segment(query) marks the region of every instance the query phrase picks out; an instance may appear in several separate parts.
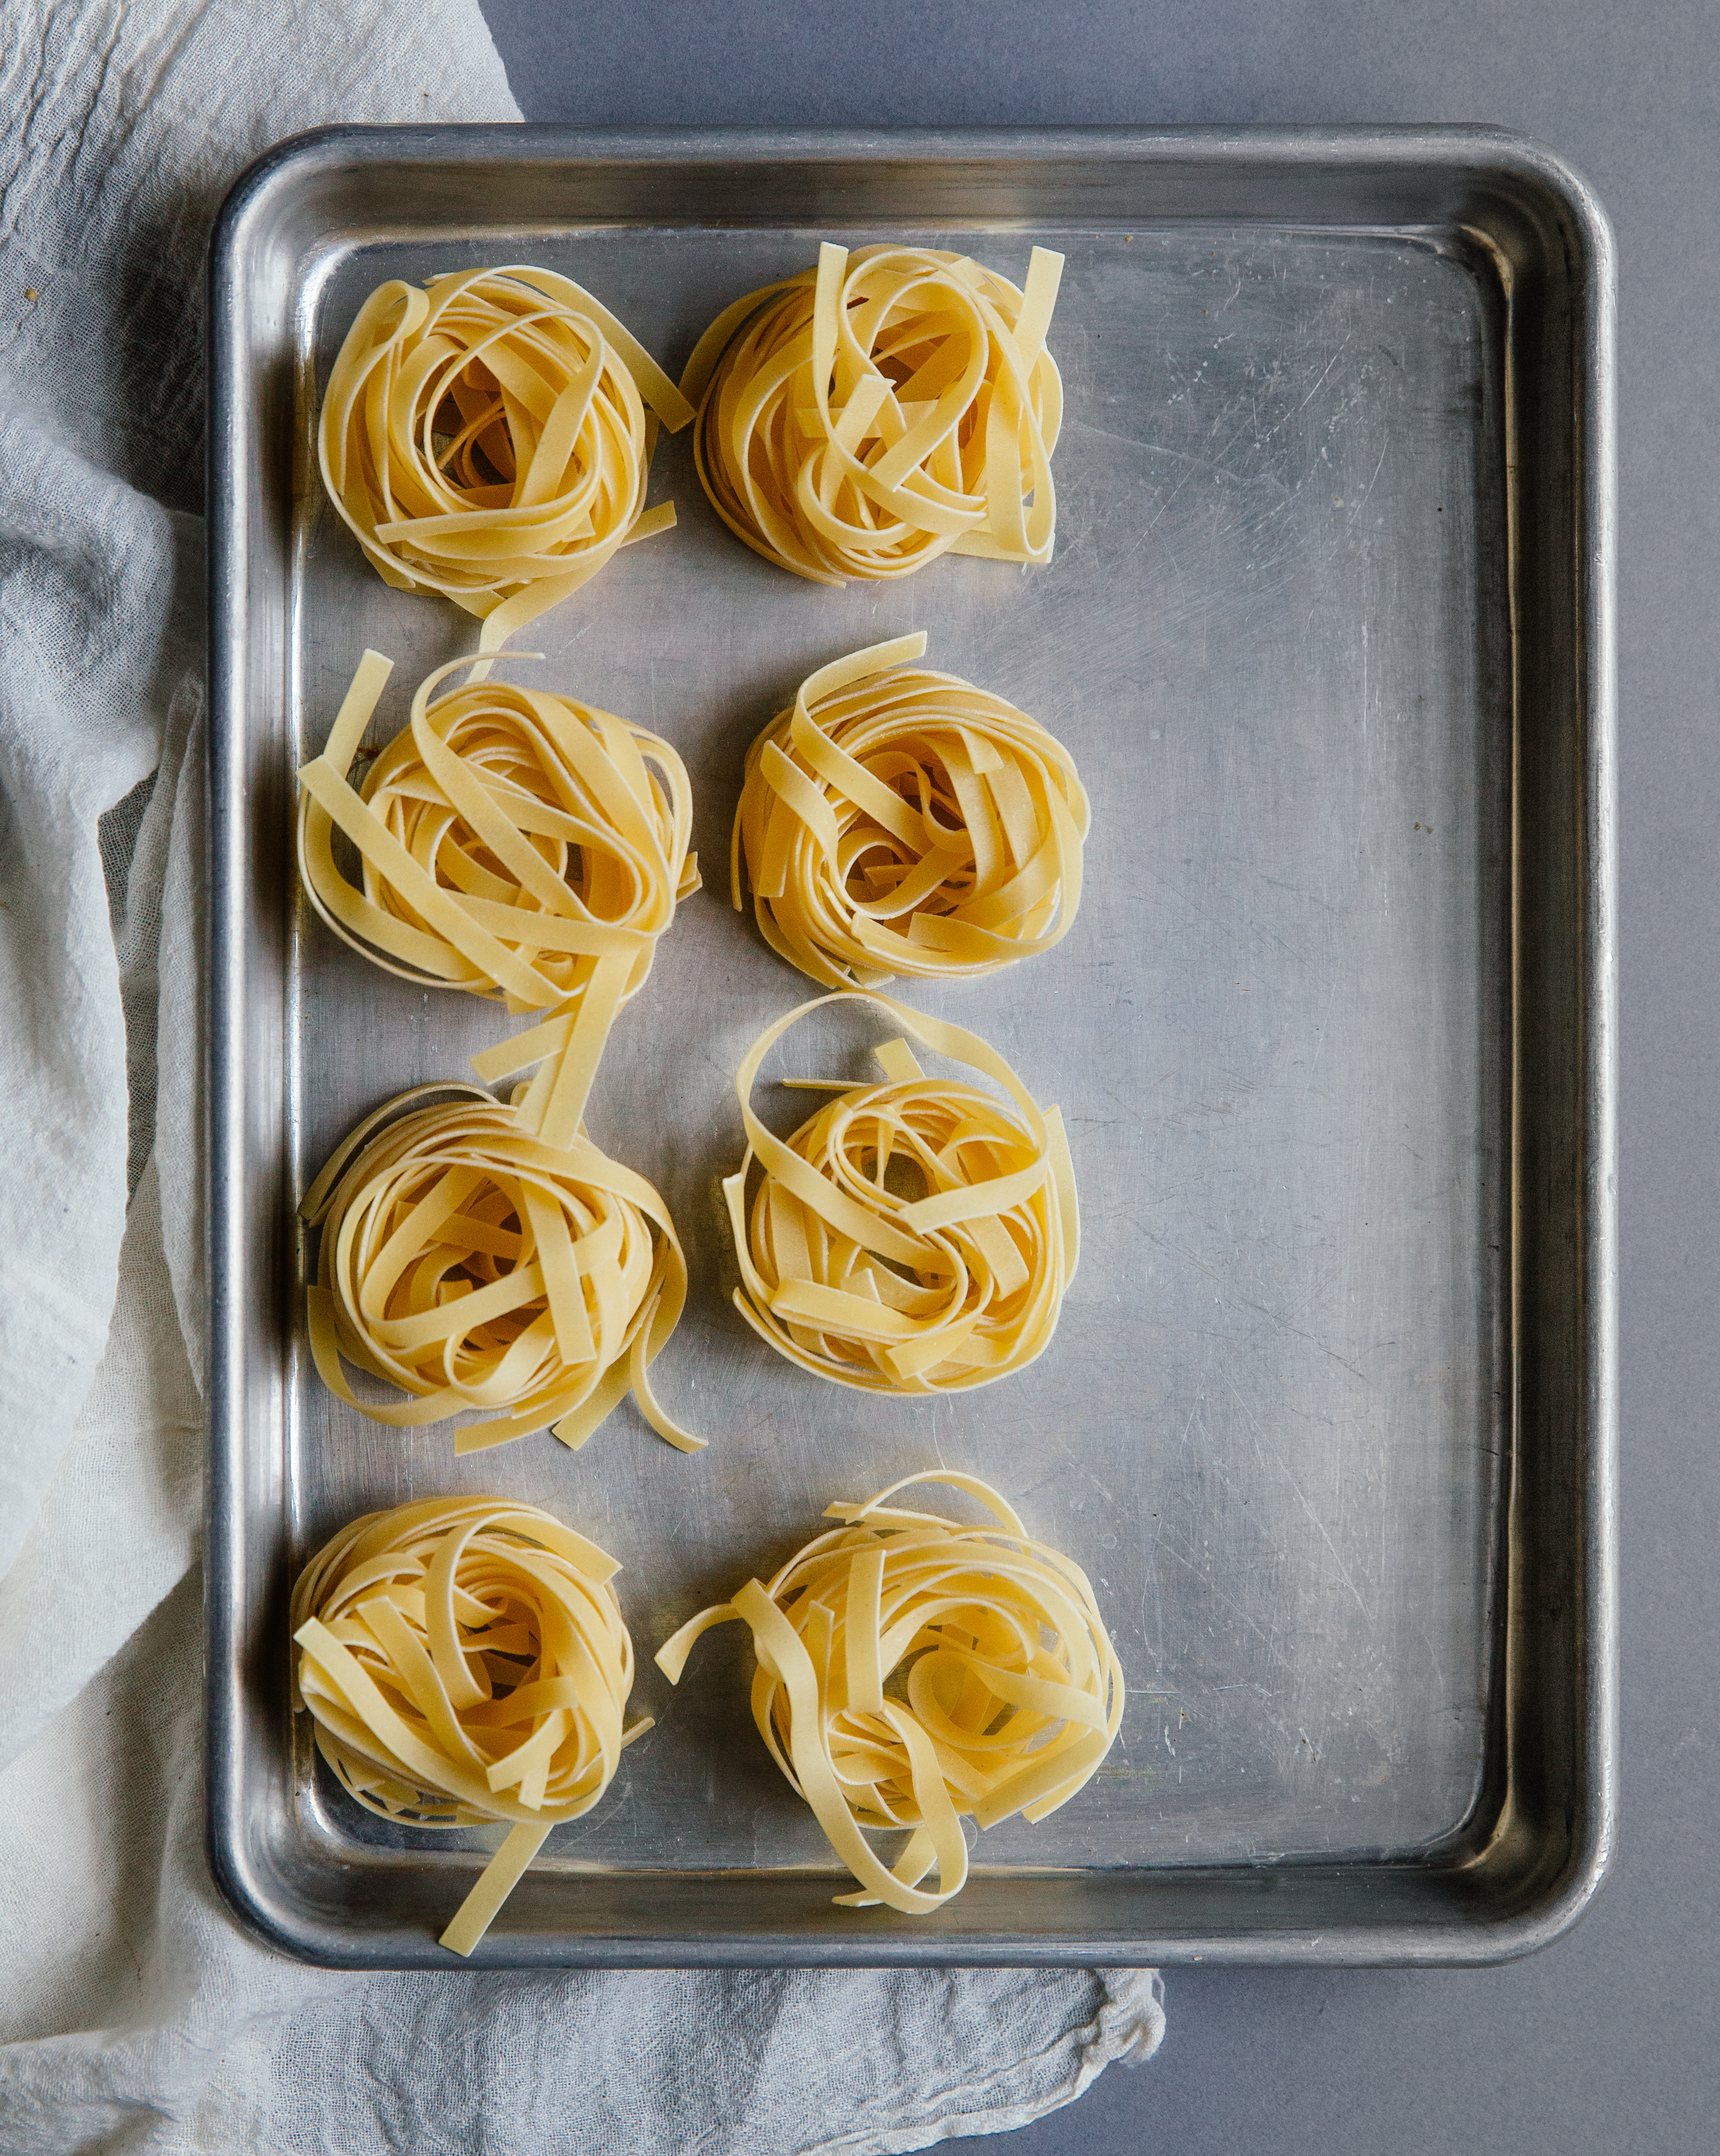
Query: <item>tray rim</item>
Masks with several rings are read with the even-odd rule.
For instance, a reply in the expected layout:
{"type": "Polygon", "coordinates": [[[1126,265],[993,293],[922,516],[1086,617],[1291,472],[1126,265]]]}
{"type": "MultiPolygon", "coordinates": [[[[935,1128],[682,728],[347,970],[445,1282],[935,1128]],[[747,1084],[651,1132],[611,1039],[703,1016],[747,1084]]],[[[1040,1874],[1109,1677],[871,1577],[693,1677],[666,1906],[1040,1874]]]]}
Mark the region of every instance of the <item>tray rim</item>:
{"type": "MultiPolygon", "coordinates": [[[[449,1967],[449,1957],[413,1934],[353,1933],[281,1898],[246,1858],[236,1732],[242,1713],[242,1642],[218,1586],[238,1578],[244,1519],[238,1504],[242,1303],[234,1260],[242,1248],[243,1041],[244,878],[237,819],[243,778],[228,738],[245,632],[242,459],[234,458],[237,341],[232,266],[253,221],[281,189],[346,167],[434,161],[478,164],[901,163],[1172,164],[1214,173],[1290,168],[1454,177],[1485,172],[1535,192],[1565,222],[1573,316],[1575,737],[1581,772],[1579,1271],[1584,1417],[1575,1475],[1580,1594],[1580,1807],[1555,1876],[1527,1880],[1522,1905],[1502,1917],[1466,1916],[1455,1902],[1446,1922],[1277,1927],[1239,1934],[1171,1928],[1143,1935],[1032,1936],[1018,1931],[818,1939],[772,1931],[702,1939],[525,1934],[475,1956],[472,1966],[938,1965],[1193,1963],[1384,1965],[1493,1964],[1540,1949],[1579,1920],[1606,1876],[1616,1841],[1618,1803],[1616,1397],[1615,259],[1610,225],[1591,188],[1570,163],[1528,137],[1481,126],[1027,127],[951,129],[603,128],[540,124],[329,126],[289,139],[267,151],[235,182],[216,221],[209,257],[209,872],[207,947],[211,996],[206,1042],[210,1351],[205,1550],[207,1833],[211,1867],[223,1894],[247,1928],[294,1956],[332,1967],[449,1967]]],[[[1397,1874],[1425,1876],[1433,1865],[1317,1859],[1141,1870],[1164,1881],[1240,1876],[1276,1884],[1362,1870],[1383,1891],[1397,1874]]],[[[1272,222],[1296,229],[1415,229],[1412,223],[1287,218],[1272,222]]],[[[1488,1850],[1528,1833],[1507,1796],[1488,1850]]],[[[1263,223],[1216,208],[1214,219],[1263,223]]]]}

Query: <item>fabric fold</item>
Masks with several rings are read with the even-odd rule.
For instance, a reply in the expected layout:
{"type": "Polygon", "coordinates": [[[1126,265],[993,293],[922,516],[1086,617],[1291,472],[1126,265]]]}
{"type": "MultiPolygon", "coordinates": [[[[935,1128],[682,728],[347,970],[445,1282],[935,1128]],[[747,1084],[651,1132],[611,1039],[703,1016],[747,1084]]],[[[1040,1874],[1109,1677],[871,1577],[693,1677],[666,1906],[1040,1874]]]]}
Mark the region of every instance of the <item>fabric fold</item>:
{"type": "Polygon", "coordinates": [[[126,1076],[120,983],[97,828],[100,817],[145,778],[157,759],[160,732],[147,701],[172,588],[172,532],[164,511],[55,439],[45,423],[16,411],[0,419],[0,888],[6,895],[0,913],[0,1096],[7,1103],[9,1143],[0,1183],[0,1571],[11,1563],[41,1502],[103,1352],[115,1293],[126,1189],[126,1076]]]}

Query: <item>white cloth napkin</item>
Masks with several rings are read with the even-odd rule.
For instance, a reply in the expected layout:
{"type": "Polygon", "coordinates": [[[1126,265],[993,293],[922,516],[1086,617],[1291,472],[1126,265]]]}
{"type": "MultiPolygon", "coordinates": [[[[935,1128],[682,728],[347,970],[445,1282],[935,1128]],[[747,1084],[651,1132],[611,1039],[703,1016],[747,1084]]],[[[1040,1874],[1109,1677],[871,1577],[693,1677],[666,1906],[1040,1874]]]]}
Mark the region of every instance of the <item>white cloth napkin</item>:
{"type": "Polygon", "coordinates": [[[198,1106],[203,690],[201,293],[206,235],[222,192],[267,143],[323,121],[519,117],[474,0],[7,0],[0,84],[0,2148],[6,2151],[415,2152],[892,2151],[1020,2124],[1076,2095],[1111,2060],[1151,2054],[1164,2025],[1153,1971],[358,1975],[313,1970],[269,1952],[238,1930],[211,1885],[203,1851],[198,1529],[201,1499],[203,1314],[198,1106]]]}

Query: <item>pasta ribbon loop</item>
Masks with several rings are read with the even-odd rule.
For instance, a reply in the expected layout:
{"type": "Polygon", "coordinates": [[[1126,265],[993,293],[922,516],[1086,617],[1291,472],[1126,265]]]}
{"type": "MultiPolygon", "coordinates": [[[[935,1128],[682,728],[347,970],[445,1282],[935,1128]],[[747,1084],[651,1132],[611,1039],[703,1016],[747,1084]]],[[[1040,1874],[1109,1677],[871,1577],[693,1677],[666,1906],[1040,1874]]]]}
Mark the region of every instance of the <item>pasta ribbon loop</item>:
{"type": "Polygon", "coordinates": [[[711,325],[686,366],[680,389],[697,411],[694,450],[701,481],[718,516],[749,547],[780,567],[824,584],[906,576],[949,551],[1019,562],[1049,562],[1055,542],[1055,506],[1050,464],[1062,420],[1061,377],[1045,342],[1064,262],[1062,254],[1034,247],[1024,289],[954,252],[884,244],[849,252],[827,242],[815,269],[744,296],[711,325]]]}
{"type": "Polygon", "coordinates": [[[894,976],[977,977],[1055,947],[1072,924],[1079,905],[1089,805],[1071,756],[1041,724],[1001,699],[956,677],[914,665],[927,640],[922,634],[870,647],[814,672],[749,748],[731,847],[731,895],[737,911],[749,887],[759,929],[773,950],[812,978],[829,988],[873,987],[894,976]]]}
{"type": "Polygon", "coordinates": [[[634,1650],[613,1584],[615,1559],[538,1508],[504,1497],[432,1498],[356,1518],[318,1552],[298,1578],[291,1599],[293,1707],[312,1714],[316,1745],[341,1786],[367,1811],[409,1826],[441,1830],[506,1821],[512,1827],[439,1942],[462,1957],[473,1951],[552,1826],[588,1813],[610,1785],[624,1748],[653,1725],[648,1719],[622,1727],[634,1676],[634,1650]]]}
{"type": "Polygon", "coordinates": [[[846,1523],[813,1540],[766,1584],[752,1579],[728,1603],[700,1613],[665,1644],[655,1659],[670,1682],[679,1682],[692,1646],[712,1625],[740,1620],[751,1629],[757,1665],[750,1701],[754,1721],[770,1753],[863,1891],[837,1897],[839,1905],[927,1914],[959,1892],[968,1875],[964,1815],[983,1829],[1019,1813],[1036,1824],[1072,1798],[1096,1773],[1119,1730],[1125,1702],[1124,1676],[1086,1575],[1068,1557],[1031,1539],[999,1493],[977,1478],[939,1469],[906,1477],[865,1504],[833,1504],[825,1515],[846,1523]],[[968,1528],[888,1502],[922,1482],[947,1483],[977,1498],[996,1524],[968,1528]],[[908,1839],[893,1869],[883,1864],[865,1836],[881,1829],[906,1830],[908,1839]],[[936,1867],[936,1891],[920,1883],[936,1867]]]}
{"type": "Polygon", "coordinates": [[[1048,1345],[1079,1255],[1078,1204],[1061,1114],[1040,1108],[1006,1061],[976,1034],[913,1012],[877,991],[845,991],[800,1005],[755,1040],[736,1077],[747,1144],[741,1166],[723,1184],[742,1277],[733,1301],[745,1320],[780,1353],[812,1373],[863,1390],[931,1394],[974,1389],[1027,1367],[1048,1345]],[[971,1084],[928,1078],[901,1038],[875,1050],[886,1083],[849,1088],[836,1081],[807,1081],[833,1096],[785,1142],[771,1132],[752,1108],[752,1092],[765,1055],[784,1032],[809,1014],[845,1001],[875,1004],[922,1045],[978,1070],[1006,1091],[1008,1102],[971,1084]],[[755,1160],[763,1173],[747,1217],[747,1184],[755,1160]]]}
{"type": "Polygon", "coordinates": [[[664,1413],[653,1395],[648,1371],[675,1327],[685,1301],[688,1268],[671,1219],[660,1196],[642,1177],[603,1155],[582,1132],[567,1148],[552,1148],[522,1130],[517,1110],[471,1086],[420,1086],[389,1101],[347,1135],[300,1202],[300,1216],[321,1230],[316,1278],[306,1291],[310,1342],[318,1372],[331,1393],[373,1422],[413,1429],[475,1409],[484,1417],[455,1433],[456,1455],[487,1448],[547,1427],[572,1450],[581,1446],[629,1390],[652,1429],[683,1452],[704,1447],[664,1413]],[[398,1389],[406,1401],[381,1404],[355,1394],[345,1363],[398,1389]]]}
{"type": "Polygon", "coordinates": [[[521,265],[445,274],[420,287],[393,280],[373,290],[353,321],[331,372],[317,428],[320,469],[330,499],[383,581],[398,588],[438,592],[484,622],[480,649],[488,651],[595,576],[621,547],[674,525],[673,505],[644,510],[649,462],[659,423],[675,432],[694,416],[674,384],[615,317],[580,285],[545,269],[521,265]]]}
{"type": "Polygon", "coordinates": [[[313,908],[336,936],[376,965],[416,985],[450,988],[547,1014],[537,1026],[471,1059],[475,1071],[489,1083],[537,1063],[520,1125],[557,1147],[573,1141],[614,1016],[643,986],[679,901],[700,886],[696,855],[690,853],[692,797],[685,767],[670,745],[642,728],[569,697],[485,680],[432,695],[466,660],[434,670],[417,688],[408,725],[375,759],[359,788],[348,774],[393,665],[380,653],[366,651],[321,754],[300,768],[296,849],[302,886],[313,908]],[[355,886],[337,865],[332,841],[338,829],[357,850],[362,882],[355,886]]]}

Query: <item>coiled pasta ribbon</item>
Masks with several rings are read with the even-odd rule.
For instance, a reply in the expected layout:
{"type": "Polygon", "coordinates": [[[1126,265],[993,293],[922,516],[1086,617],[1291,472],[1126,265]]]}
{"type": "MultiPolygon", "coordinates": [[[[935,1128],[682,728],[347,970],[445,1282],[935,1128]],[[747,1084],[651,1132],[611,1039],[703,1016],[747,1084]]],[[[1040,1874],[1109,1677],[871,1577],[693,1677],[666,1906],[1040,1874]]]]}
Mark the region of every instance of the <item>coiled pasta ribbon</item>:
{"type": "Polygon", "coordinates": [[[434,689],[470,660],[436,669],[418,687],[408,725],[376,759],[359,791],[347,775],[393,663],[367,650],[321,753],[301,768],[297,839],[300,879],[311,905],[337,936],[374,963],[408,981],[503,999],[510,1011],[548,1011],[544,1023],[471,1059],[474,1070],[489,1083],[536,1062],[540,1068],[521,1104],[520,1127],[557,1147],[572,1142],[615,1014],[643,985],[678,901],[699,886],[697,857],[689,853],[692,800],[686,771],[672,747],[641,728],[567,697],[485,680],[431,700],[434,689]],[[362,890],[348,882],[333,857],[334,829],[340,829],[361,855],[362,890]]]}
{"type": "Polygon", "coordinates": [[[325,1164],[298,1209],[321,1233],[316,1281],[307,1288],[308,1331],[316,1368],[330,1390],[372,1422],[416,1428],[474,1409],[486,1417],[455,1433],[457,1455],[483,1449],[547,1427],[571,1449],[582,1445],[629,1389],[650,1426],[680,1450],[703,1449],[660,1409],[649,1387],[648,1369],[675,1327],[686,1297],[687,1265],[665,1204],[650,1184],[580,1137],[562,1150],[522,1132],[516,1110],[474,1087],[456,1084],[418,1086],[389,1101],[352,1130],[325,1164]],[[357,1397],[342,1360],[408,1394],[407,1402],[381,1404],[357,1397]],[[454,1095],[434,1106],[413,1106],[434,1095],[454,1095]]]}
{"type": "Polygon", "coordinates": [[[850,1523],[813,1540],[765,1586],[754,1578],[729,1603],[706,1609],[676,1632],[655,1658],[667,1677],[678,1683],[693,1644],[711,1627],[738,1619],[751,1628],[757,1666],[750,1696],[753,1719],[772,1756],[864,1891],[836,1897],[839,1904],[924,1913],[940,1907],[963,1886],[968,1868],[963,1815],[985,1829],[1019,1812],[1036,1824],[1083,1788],[1111,1748],[1124,1712],[1124,1677],[1086,1575],[1070,1558],[1028,1537],[1017,1514],[987,1483],[942,1469],[904,1478],[865,1504],[832,1504],[824,1515],[850,1523]],[[887,1503],[901,1491],[923,1481],[943,1482],[975,1496],[999,1525],[970,1528],[887,1503]],[[893,1870],[884,1866],[865,1838],[866,1830],[909,1829],[909,1840],[893,1870]],[[935,1865],[937,1892],[919,1885],[935,1865]]]}
{"type": "Polygon", "coordinates": [[[336,1535],[307,1564],[292,1592],[293,1706],[312,1713],[317,1748],[347,1792],[371,1813],[422,1829],[511,1821],[511,1829],[440,1940],[463,1957],[474,1949],[553,1825],[581,1816],[597,1804],[614,1777],[622,1749],[652,1724],[621,1725],[634,1678],[634,1650],[612,1584],[617,1561],[540,1509],[499,1497],[435,1498],[360,1517],[336,1535]]]}
{"type": "Polygon", "coordinates": [[[1088,803],[1070,754],[1036,720],[957,677],[914,667],[927,641],[920,633],[860,650],[815,671],[748,750],[731,846],[731,891],[737,911],[749,885],[759,929],[774,950],[813,978],[829,987],[873,986],[893,976],[978,976],[1051,947],[1068,932],[1079,905],[1088,803]]]}
{"type": "Polygon", "coordinates": [[[320,468],[330,498],[383,581],[398,588],[439,592],[485,622],[480,648],[486,652],[596,575],[619,547],[674,525],[673,505],[645,511],[644,496],[658,422],[675,432],[694,416],[675,385],[614,316],[578,284],[540,267],[514,266],[439,275],[423,289],[398,280],[379,285],[360,309],[331,369],[317,429],[320,468]]]}
{"type": "Polygon", "coordinates": [[[780,1353],[807,1371],[863,1390],[935,1394],[975,1388],[1027,1367],[1048,1345],[1078,1258],[1078,1211],[1073,1173],[1060,1111],[1040,1109],[1005,1060],[974,1034],[912,1012],[878,992],[844,992],[801,1005],[757,1037],[736,1077],[748,1145],[740,1168],[723,1183],[742,1276],[733,1301],[750,1326],[780,1353]],[[848,1001],[875,1004],[925,1046],[982,1072],[1007,1090],[1014,1109],[971,1084],[928,1079],[903,1039],[887,1040],[875,1051],[887,1082],[855,1088],[829,1081],[788,1081],[835,1096],[784,1142],[754,1114],[750,1096],[764,1056],[779,1037],[808,1013],[848,1001]],[[765,1172],[747,1219],[747,1178],[755,1158],[765,1172]]]}
{"type": "Polygon", "coordinates": [[[1055,496],[1050,463],[1061,423],[1061,378],[1045,342],[1065,258],[1035,247],[1024,290],[959,254],[932,249],[873,246],[854,253],[825,242],[816,269],[746,295],[706,331],[682,375],[683,395],[699,408],[694,448],[701,484],[721,518],[755,552],[794,574],[825,583],[905,576],[947,551],[1020,562],[1050,561],[1055,537],[1055,496]]]}

